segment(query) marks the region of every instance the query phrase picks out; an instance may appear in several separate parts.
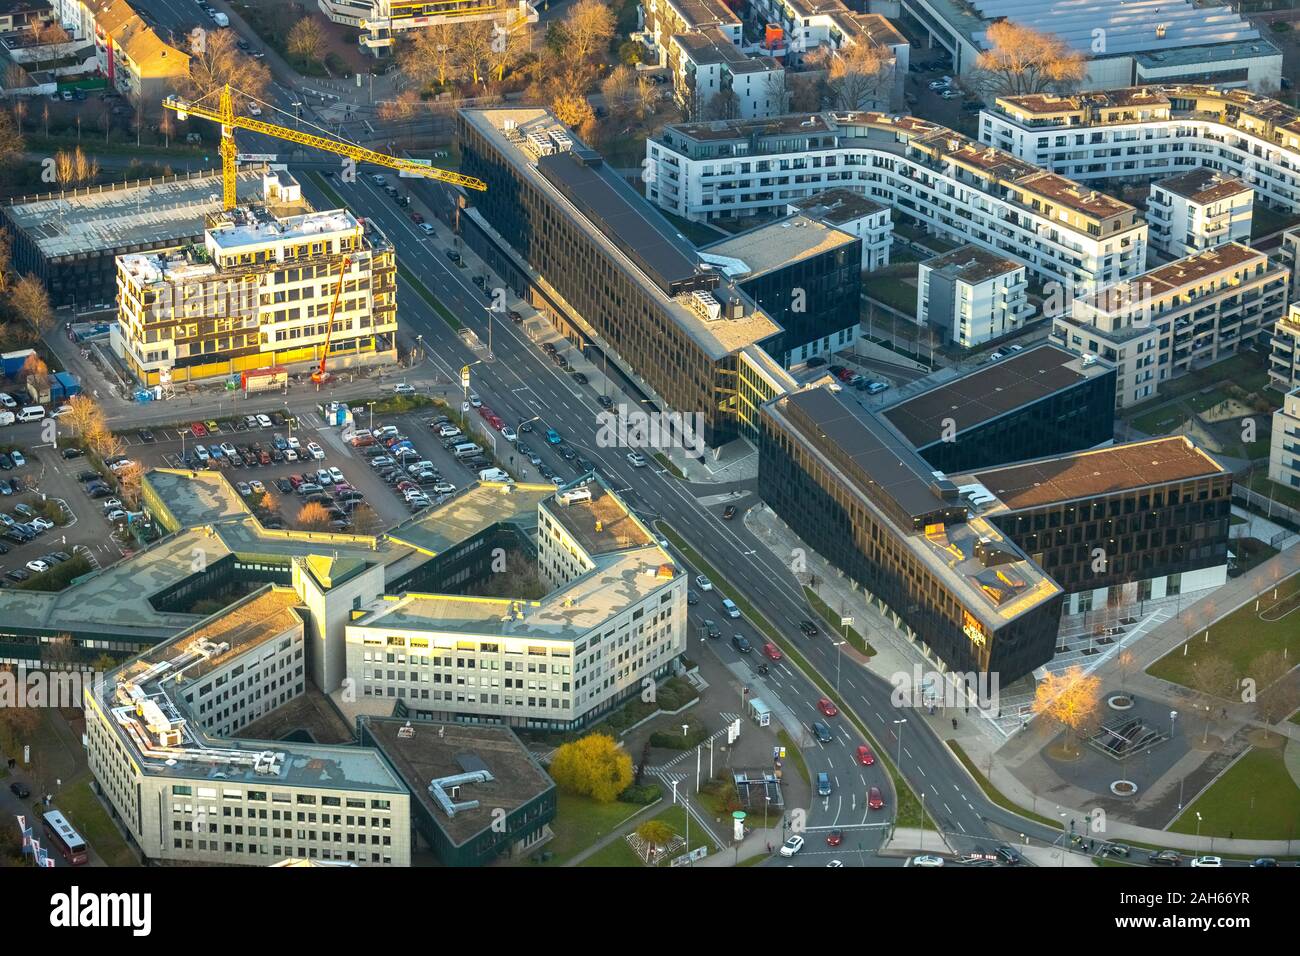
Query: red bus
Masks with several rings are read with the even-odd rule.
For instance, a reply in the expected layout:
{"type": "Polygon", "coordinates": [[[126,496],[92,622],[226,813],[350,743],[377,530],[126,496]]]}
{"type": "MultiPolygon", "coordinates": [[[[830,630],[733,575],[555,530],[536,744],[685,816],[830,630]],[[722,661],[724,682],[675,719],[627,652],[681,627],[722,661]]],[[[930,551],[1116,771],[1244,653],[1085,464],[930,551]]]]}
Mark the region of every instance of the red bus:
{"type": "Polygon", "coordinates": [[[80,865],[87,863],[87,847],[85,842],[62,814],[55,809],[43,815],[45,833],[48,839],[70,865],[80,865]]]}

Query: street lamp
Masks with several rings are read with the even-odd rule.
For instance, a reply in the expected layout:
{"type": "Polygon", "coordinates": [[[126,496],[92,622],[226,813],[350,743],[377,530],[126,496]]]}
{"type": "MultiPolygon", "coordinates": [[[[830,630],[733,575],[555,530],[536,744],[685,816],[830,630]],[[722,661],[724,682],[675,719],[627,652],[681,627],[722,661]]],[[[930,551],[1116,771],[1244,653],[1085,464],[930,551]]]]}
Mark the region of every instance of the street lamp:
{"type": "Polygon", "coordinates": [[[837,652],[837,664],[836,693],[838,697],[840,691],[840,675],[842,660],[842,652],[838,649],[848,642],[844,641],[833,642],[833,646],[837,652]]]}
{"type": "Polygon", "coordinates": [[[901,775],[902,736],[902,727],[907,721],[906,717],[892,721],[897,728],[896,733],[898,737],[898,758],[897,762],[899,771],[901,775]]]}
{"type": "Polygon", "coordinates": [[[373,434],[373,409],[376,403],[376,402],[372,400],[367,402],[369,413],[369,429],[373,434]]]}

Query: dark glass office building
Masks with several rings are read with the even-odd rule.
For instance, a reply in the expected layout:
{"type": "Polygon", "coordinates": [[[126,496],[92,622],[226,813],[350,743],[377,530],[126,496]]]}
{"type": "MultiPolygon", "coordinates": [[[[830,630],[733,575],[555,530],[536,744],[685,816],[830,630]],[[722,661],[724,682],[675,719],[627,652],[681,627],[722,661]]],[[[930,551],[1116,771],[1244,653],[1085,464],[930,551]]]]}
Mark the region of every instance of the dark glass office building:
{"type": "Polygon", "coordinates": [[[1007,357],[903,400],[883,410],[883,416],[935,470],[953,473],[1091,448],[1112,440],[1116,375],[1114,366],[1046,344],[1007,357]]]}
{"type": "Polygon", "coordinates": [[[935,478],[926,462],[854,400],[822,386],[779,398],[762,408],[759,493],[783,521],[870,595],[879,608],[955,670],[997,672],[1004,685],[1024,676],[1053,656],[1064,592],[991,525],[969,512],[952,482],[935,478]]]}

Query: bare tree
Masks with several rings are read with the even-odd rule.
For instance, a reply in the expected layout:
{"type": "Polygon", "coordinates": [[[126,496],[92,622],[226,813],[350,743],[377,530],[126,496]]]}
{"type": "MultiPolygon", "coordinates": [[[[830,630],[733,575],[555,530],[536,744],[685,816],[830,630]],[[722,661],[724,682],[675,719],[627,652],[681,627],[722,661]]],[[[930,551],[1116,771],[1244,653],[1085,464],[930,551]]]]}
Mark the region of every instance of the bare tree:
{"type": "Polygon", "coordinates": [[[493,25],[485,21],[460,25],[455,34],[454,55],[463,75],[476,85],[482,85],[490,66],[492,51],[493,25]]]}
{"type": "Polygon", "coordinates": [[[289,54],[306,62],[315,63],[321,59],[325,41],[324,31],[319,23],[311,16],[304,16],[295,23],[288,33],[286,44],[289,54]]]}
{"type": "Polygon", "coordinates": [[[988,27],[985,40],[987,49],[980,54],[968,79],[969,84],[981,93],[1004,96],[1063,91],[1073,87],[1086,76],[1087,64],[1083,54],[1073,50],[1056,35],[1042,33],[1004,19],[988,27]]]}
{"type": "Polygon", "coordinates": [[[64,421],[66,425],[74,434],[83,439],[105,427],[105,420],[103,411],[93,398],[85,394],[78,394],[68,401],[64,421]]]}
{"type": "Polygon", "coordinates": [[[826,66],[826,86],[830,108],[847,111],[887,109],[894,84],[894,58],[888,50],[865,43],[858,43],[817,58],[826,66]]]}
{"type": "Polygon", "coordinates": [[[1271,730],[1271,725],[1281,719],[1294,710],[1298,703],[1294,696],[1294,690],[1284,679],[1292,669],[1290,662],[1281,650],[1274,649],[1266,652],[1253,659],[1250,666],[1250,677],[1255,681],[1257,706],[1264,723],[1266,736],[1271,730]]]}
{"type": "Polygon", "coordinates": [[[822,108],[824,79],[817,73],[801,73],[787,78],[790,88],[790,109],[795,112],[814,112],[822,108]]]}
{"type": "Polygon", "coordinates": [[[739,114],[739,97],[731,87],[724,87],[707,100],[703,110],[705,118],[715,120],[726,120],[736,118],[739,114]]]}
{"type": "Polygon", "coordinates": [[[491,34],[488,61],[491,72],[498,83],[502,81],[507,71],[513,69],[524,55],[531,47],[531,25],[521,17],[513,22],[495,22],[491,34]]]}
{"type": "Polygon", "coordinates": [[[637,80],[634,71],[626,65],[620,65],[613,70],[601,84],[601,92],[611,115],[621,120],[628,117],[638,110],[639,102],[637,80]]]}
{"type": "Polygon", "coordinates": [[[396,59],[399,70],[410,82],[422,86],[434,82],[440,87],[459,78],[459,66],[455,52],[455,32],[450,24],[439,23],[422,29],[407,31],[407,35],[399,44],[396,55],[396,59]]]}
{"type": "Polygon", "coordinates": [[[238,34],[231,30],[208,32],[203,44],[191,53],[189,75],[175,81],[176,92],[192,100],[201,99],[228,84],[250,97],[262,98],[270,80],[270,71],[264,64],[240,51],[236,45],[238,34]]]}
{"type": "Polygon", "coordinates": [[[304,530],[322,530],[328,528],[330,520],[329,514],[319,502],[308,502],[299,510],[296,520],[298,527],[304,530]]]}
{"type": "Polygon", "coordinates": [[[15,315],[38,333],[42,334],[53,326],[54,314],[48,295],[41,280],[34,275],[29,273],[20,278],[14,286],[10,298],[10,305],[15,315]]]}
{"type": "Polygon", "coordinates": [[[1193,670],[1189,684],[1198,694],[1198,707],[1204,708],[1206,717],[1203,743],[1208,741],[1208,734],[1212,713],[1215,707],[1221,707],[1223,700],[1229,696],[1237,685],[1237,677],[1230,662],[1219,656],[1213,656],[1197,662],[1193,670]]]}
{"type": "Polygon", "coordinates": [[[789,113],[792,96],[792,90],[785,70],[774,70],[767,75],[765,82],[765,93],[769,108],[769,112],[775,115],[789,113]]]}

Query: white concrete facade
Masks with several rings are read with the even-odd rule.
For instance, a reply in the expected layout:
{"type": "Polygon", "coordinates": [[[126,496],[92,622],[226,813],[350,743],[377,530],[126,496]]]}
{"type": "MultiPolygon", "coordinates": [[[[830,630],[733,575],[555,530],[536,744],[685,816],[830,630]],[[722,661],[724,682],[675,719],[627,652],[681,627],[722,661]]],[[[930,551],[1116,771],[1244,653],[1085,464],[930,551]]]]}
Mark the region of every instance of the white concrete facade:
{"type": "Polygon", "coordinates": [[[1273,413],[1268,478],[1287,487],[1300,489],[1300,385],[1285,394],[1283,407],[1273,413]]]}
{"type": "Polygon", "coordinates": [[[978,247],[968,246],[920,264],[918,270],[917,321],[922,326],[929,324],[940,328],[953,343],[965,347],[972,347],[1016,331],[1031,312],[1027,297],[1026,269],[1023,264],[985,253],[978,247]]]}
{"type": "Polygon", "coordinates": [[[1171,180],[1162,180],[1151,185],[1146,217],[1150,228],[1149,244],[1172,258],[1181,258],[1230,242],[1248,243],[1251,235],[1253,191],[1238,180],[1227,179],[1198,193],[1191,193],[1171,185],[1171,180]]]}

